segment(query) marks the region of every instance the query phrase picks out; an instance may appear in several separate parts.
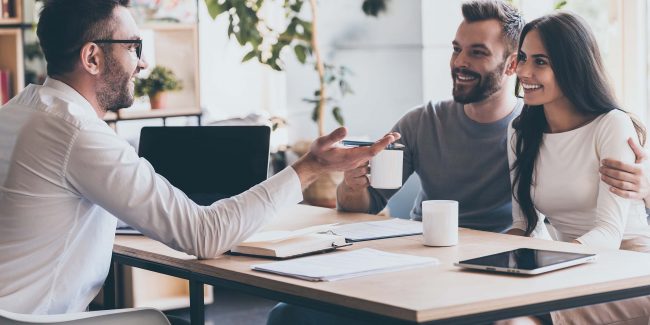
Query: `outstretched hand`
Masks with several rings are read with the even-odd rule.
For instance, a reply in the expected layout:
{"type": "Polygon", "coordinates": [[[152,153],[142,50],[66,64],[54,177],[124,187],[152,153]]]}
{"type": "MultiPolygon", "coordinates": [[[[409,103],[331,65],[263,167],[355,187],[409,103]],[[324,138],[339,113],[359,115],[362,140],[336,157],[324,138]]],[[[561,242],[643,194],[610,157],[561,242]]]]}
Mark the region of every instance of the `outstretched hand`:
{"type": "Polygon", "coordinates": [[[352,148],[345,148],[340,146],[339,143],[347,135],[347,130],[343,127],[335,130],[331,133],[315,140],[310,147],[310,151],[294,164],[293,167],[296,171],[304,188],[317,178],[321,174],[328,172],[349,170],[361,165],[368,161],[374,156],[401,137],[400,133],[392,132],[387,134],[372,145],[352,148]]]}

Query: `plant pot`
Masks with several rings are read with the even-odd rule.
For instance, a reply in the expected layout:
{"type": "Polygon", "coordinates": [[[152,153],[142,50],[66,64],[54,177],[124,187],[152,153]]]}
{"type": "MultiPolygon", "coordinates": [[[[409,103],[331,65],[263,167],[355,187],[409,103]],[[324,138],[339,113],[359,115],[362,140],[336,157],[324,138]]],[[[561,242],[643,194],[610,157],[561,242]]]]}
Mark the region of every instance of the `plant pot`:
{"type": "MultiPolygon", "coordinates": [[[[303,196],[305,203],[315,206],[334,208],[336,207],[336,189],[339,183],[343,182],[343,172],[333,172],[329,173],[326,173],[322,175],[314,182],[303,191],[303,196]]],[[[292,150],[299,156],[305,155],[309,149],[311,143],[308,141],[299,141],[292,146],[292,150]]]]}
{"type": "Polygon", "coordinates": [[[338,185],[343,179],[343,172],[332,172],[330,173],[326,173],[322,175],[314,182],[304,190],[303,195],[304,201],[310,205],[331,208],[336,208],[336,190],[338,185]]]}
{"type": "Polygon", "coordinates": [[[167,106],[167,93],[165,92],[159,92],[157,93],[149,96],[150,101],[151,109],[159,109],[167,106]]]}

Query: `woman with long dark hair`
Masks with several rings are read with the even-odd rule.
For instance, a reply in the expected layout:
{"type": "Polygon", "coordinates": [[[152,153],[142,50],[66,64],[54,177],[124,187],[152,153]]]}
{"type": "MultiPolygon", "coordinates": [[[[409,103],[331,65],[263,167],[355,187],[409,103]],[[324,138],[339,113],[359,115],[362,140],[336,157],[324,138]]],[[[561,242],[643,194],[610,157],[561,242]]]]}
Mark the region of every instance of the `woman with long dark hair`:
{"type": "MultiPolygon", "coordinates": [[[[525,105],[520,116],[513,121],[508,133],[510,162],[513,185],[513,228],[508,233],[529,236],[534,236],[544,228],[543,219],[548,219],[555,230],[558,240],[578,243],[598,248],[614,249],[632,247],[636,250],[650,252],[650,233],[643,201],[626,199],[616,196],[600,178],[598,171],[601,159],[612,158],[629,163],[634,163],[635,155],[626,142],[630,138],[643,146],[646,136],[644,127],[619,107],[607,81],[597,44],[591,30],[581,18],[571,13],[559,12],[533,20],[525,26],[520,37],[517,73],[517,94],[522,88],[525,105]]],[[[644,317],[647,325],[650,312],[650,298],[644,297],[587,307],[552,314],[555,323],[609,324],[615,320],[622,323],[633,318],[644,317]]]]}

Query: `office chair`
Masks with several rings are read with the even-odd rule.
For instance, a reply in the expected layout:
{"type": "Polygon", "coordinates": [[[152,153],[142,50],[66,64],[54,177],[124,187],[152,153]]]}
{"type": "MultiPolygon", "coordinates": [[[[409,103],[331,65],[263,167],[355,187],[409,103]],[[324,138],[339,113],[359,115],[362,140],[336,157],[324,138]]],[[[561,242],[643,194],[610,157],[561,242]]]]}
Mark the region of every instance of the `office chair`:
{"type": "Polygon", "coordinates": [[[158,310],[150,308],[133,308],[129,309],[125,309],[98,311],[77,313],[53,315],[42,315],[20,314],[0,310],[0,324],[7,325],[49,324],[82,325],[88,324],[97,325],[120,325],[124,324],[147,325],[169,325],[169,322],[163,313],[158,310]]]}

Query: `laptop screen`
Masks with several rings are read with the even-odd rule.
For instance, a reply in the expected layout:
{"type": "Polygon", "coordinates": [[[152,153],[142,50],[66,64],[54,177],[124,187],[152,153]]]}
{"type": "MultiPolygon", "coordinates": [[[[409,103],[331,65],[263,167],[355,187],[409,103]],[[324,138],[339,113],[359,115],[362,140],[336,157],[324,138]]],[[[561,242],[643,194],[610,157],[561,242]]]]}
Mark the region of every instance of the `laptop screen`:
{"type": "Polygon", "coordinates": [[[171,184],[185,192],[190,199],[201,205],[209,205],[218,200],[239,194],[266,179],[268,174],[270,128],[266,126],[204,126],[202,127],[144,127],[141,132],[139,147],[139,155],[150,162],[158,174],[164,176],[171,184]]]}

